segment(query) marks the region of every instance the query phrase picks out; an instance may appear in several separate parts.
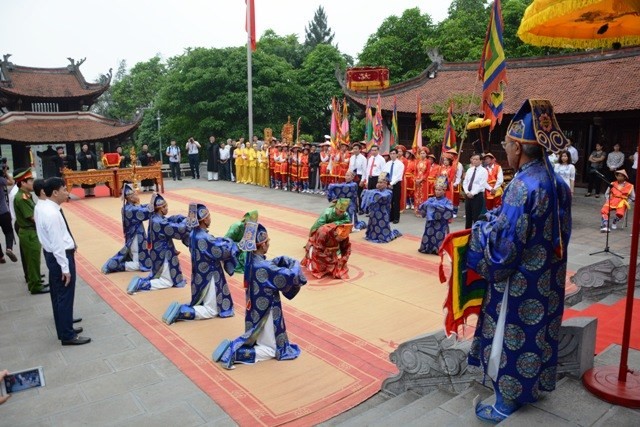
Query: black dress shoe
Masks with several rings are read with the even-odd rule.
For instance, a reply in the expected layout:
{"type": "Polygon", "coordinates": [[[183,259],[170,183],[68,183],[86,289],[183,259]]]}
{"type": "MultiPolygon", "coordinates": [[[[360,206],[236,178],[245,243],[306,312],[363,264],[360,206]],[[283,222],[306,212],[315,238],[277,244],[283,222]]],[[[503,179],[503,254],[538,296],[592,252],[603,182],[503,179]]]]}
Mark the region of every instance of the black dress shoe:
{"type": "Polygon", "coordinates": [[[39,290],[33,291],[30,293],[33,295],[39,294],[43,294],[50,293],[50,289],[47,285],[47,287],[44,287],[39,290]]]}
{"type": "Polygon", "coordinates": [[[398,224],[399,222],[399,220],[395,220],[394,219],[393,224],[398,224]]]}
{"type": "Polygon", "coordinates": [[[77,323],[82,321],[82,320],[81,316],[80,318],[73,318],[73,323],[77,323]]]}
{"type": "Polygon", "coordinates": [[[83,328],[81,327],[76,327],[78,328],[73,328],[73,331],[77,334],[79,334],[83,332],[83,328]]]}
{"type": "Polygon", "coordinates": [[[17,260],[18,260],[16,256],[11,249],[6,249],[6,254],[10,259],[13,262],[17,262],[17,260]]]}
{"type": "Polygon", "coordinates": [[[63,346],[74,345],[81,345],[86,344],[91,342],[91,338],[87,337],[82,337],[78,335],[77,336],[70,340],[62,340],[61,343],[63,346]]]}

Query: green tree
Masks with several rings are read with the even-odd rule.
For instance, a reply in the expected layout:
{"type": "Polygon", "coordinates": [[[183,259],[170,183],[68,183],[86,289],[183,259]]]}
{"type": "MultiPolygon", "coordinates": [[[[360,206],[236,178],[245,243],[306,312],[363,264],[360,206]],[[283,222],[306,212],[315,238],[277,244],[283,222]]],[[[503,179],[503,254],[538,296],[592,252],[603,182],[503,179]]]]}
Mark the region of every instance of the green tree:
{"type": "Polygon", "coordinates": [[[292,67],[297,68],[301,66],[305,54],[304,49],[298,40],[297,36],[293,34],[282,36],[277,35],[272,29],[267,29],[258,42],[258,50],[280,57],[287,61],[292,67]]]}
{"type": "Polygon", "coordinates": [[[302,115],[305,133],[312,133],[317,140],[323,140],[322,136],[329,133],[329,129],[331,114],[331,101],[333,97],[339,98],[343,96],[342,90],[336,78],[336,69],[343,73],[346,67],[346,63],[343,56],[336,47],[326,44],[319,44],[308,54],[297,74],[299,83],[305,90],[296,95],[303,101],[302,115]]]}
{"type": "MultiPolygon", "coordinates": [[[[204,138],[212,134],[225,137],[247,137],[247,92],[246,49],[241,46],[221,49],[209,49],[203,48],[189,49],[182,55],[170,59],[165,83],[158,94],[157,104],[164,117],[162,132],[164,136],[184,140],[190,136],[204,138]]],[[[297,83],[293,67],[283,59],[258,49],[253,56],[253,116],[255,132],[258,135],[263,127],[271,127],[277,133],[288,116],[300,111],[303,104],[300,95],[304,90],[297,83]]]]}
{"type": "Polygon", "coordinates": [[[313,50],[318,44],[331,44],[335,35],[328,25],[328,19],[323,7],[319,6],[314,15],[314,17],[305,28],[305,41],[304,45],[307,49],[309,51],[313,50]]]}
{"type": "Polygon", "coordinates": [[[427,41],[433,36],[434,27],[431,18],[428,14],[421,14],[419,8],[406,9],[400,17],[392,16],[386,18],[376,32],[370,36],[358,58],[358,66],[384,66],[390,69],[390,79],[392,83],[403,81],[420,74],[430,63],[425,46],[427,41]]]}
{"type": "Polygon", "coordinates": [[[423,136],[426,136],[429,142],[428,146],[435,147],[441,146],[443,141],[448,118],[448,109],[451,103],[453,103],[453,110],[454,128],[458,137],[458,143],[461,141],[465,133],[466,124],[476,118],[471,112],[476,112],[480,103],[480,97],[472,94],[454,94],[445,102],[441,104],[437,103],[433,105],[434,113],[429,117],[436,126],[430,126],[423,132],[423,136]]]}
{"type": "Polygon", "coordinates": [[[448,17],[438,24],[434,33],[423,45],[426,49],[437,48],[447,62],[466,61],[480,61],[485,38],[489,15],[489,10],[485,6],[485,0],[454,0],[451,4],[448,11],[448,17]]]}
{"type": "Polygon", "coordinates": [[[109,112],[112,117],[125,120],[132,117],[138,109],[142,108],[146,109],[152,107],[155,96],[162,85],[164,77],[166,73],[166,66],[158,55],[145,62],[140,62],[135,65],[128,74],[125,75],[113,84],[111,90],[111,94],[113,101],[113,105],[109,112]]]}

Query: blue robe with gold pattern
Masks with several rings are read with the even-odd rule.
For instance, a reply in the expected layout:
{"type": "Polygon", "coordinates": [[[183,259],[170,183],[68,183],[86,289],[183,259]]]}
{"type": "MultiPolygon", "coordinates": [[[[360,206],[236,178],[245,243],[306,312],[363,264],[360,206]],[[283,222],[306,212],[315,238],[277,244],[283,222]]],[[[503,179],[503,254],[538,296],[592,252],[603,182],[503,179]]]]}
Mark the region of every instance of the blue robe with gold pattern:
{"type": "Polygon", "coordinates": [[[522,166],[504,192],[502,206],[488,212],[474,224],[468,252],[467,265],[487,280],[488,284],[469,357],[469,364],[483,367],[486,373],[503,297],[507,293],[503,344],[495,384],[502,397],[522,404],[536,401],[540,392],[555,390],[559,331],[562,321],[568,247],[571,229],[571,197],[569,188],[562,179],[551,179],[556,175],[548,173],[545,161],[531,161],[522,166]]]}
{"type": "Polygon", "coordinates": [[[152,263],[152,267],[148,276],[140,279],[139,288],[144,289],[149,286],[149,281],[160,277],[163,270],[164,261],[167,260],[169,264],[170,274],[174,287],[184,287],[186,283],[181,270],[178,258],[178,253],[174,246],[173,239],[182,240],[184,244],[188,246],[189,232],[187,228],[187,218],[182,215],[174,215],[167,218],[156,212],[151,214],[149,221],[149,231],[148,235],[151,246],[149,253],[152,263]]]}
{"type": "Polygon", "coordinates": [[[224,272],[230,276],[234,274],[237,262],[236,258],[239,250],[236,244],[230,238],[217,238],[212,236],[204,229],[197,227],[191,232],[190,239],[191,265],[192,263],[191,287],[192,297],[190,307],[201,304],[210,290],[211,279],[214,279],[218,317],[233,317],[233,302],[224,272]]]}
{"type": "Polygon", "coordinates": [[[254,361],[250,358],[242,356],[243,352],[250,353],[264,327],[269,315],[272,314],[276,343],[276,352],[275,359],[280,360],[291,360],[297,358],[301,352],[298,345],[289,342],[287,334],[281,302],[281,294],[289,299],[293,299],[307,280],[301,270],[300,262],[284,255],[267,261],[264,256],[248,252],[247,263],[245,267],[246,306],[245,323],[245,334],[235,339],[224,353],[220,361],[230,366],[236,359],[241,360],[254,361]]]}
{"type": "Polygon", "coordinates": [[[104,265],[102,270],[105,274],[125,271],[125,263],[132,260],[131,255],[131,249],[135,236],[137,239],[139,266],[140,271],[147,272],[151,270],[152,263],[147,248],[147,235],[142,222],[149,220],[151,214],[148,210],[148,205],[136,205],[126,202],[123,207],[122,212],[123,231],[125,239],[125,244],[118,253],[109,259],[104,265]]]}
{"type": "Polygon", "coordinates": [[[354,226],[354,229],[359,230],[365,228],[365,224],[364,221],[359,221],[357,216],[358,200],[358,184],[353,181],[349,183],[334,183],[329,185],[327,191],[327,198],[330,202],[342,198],[347,198],[351,200],[348,208],[347,213],[354,226]]]}
{"type": "Polygon", "coordinates": [[[369,219],[366,230],[365,238],[370,241],[378,243],[387,243],[402,235],[398,230],[392,230],[389,225],[390,221],[390,215],[392,196],[392,191],[389,189],[378,190],[378,188],[373,190],[367,190],[363,191],[362,200],[362,207],[365,212],[369,214],[369,219]]]}
{"type": "Polygon", "coordinates": [[[453,205],[451,201],[444,196],[438,198],[433,196],[419,206],[417,211],[424,217],[426,217],[425,228],[418,251],[427,254],[438,254],[439,249],[444,239],[449,232],[449,221],[453,216],[453,205]]]}

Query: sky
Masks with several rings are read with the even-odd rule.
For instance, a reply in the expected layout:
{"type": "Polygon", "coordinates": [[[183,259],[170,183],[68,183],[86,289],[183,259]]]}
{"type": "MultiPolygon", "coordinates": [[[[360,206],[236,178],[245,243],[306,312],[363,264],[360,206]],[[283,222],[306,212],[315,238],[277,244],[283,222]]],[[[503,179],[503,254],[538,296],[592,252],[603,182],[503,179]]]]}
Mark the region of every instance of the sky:
{"type": "MultiPolygon", "coordinates": [[[[181,54],[187,47],[224,47],[245,45],[247,38],[245,30],[245,2],[241,0],[102,0],[3,0],[0,9],[2,20],[0,27],[0,54],[12,54],[10,61],[17,65],[51,68],[68,66],[68,57],[87,60],[80,68],[87,81],[94,81],[112,67],[115,74],[121,60],[126,60],[128,69],[159,54],[165,59],[181,54]]],[[[436,23],[446,18],[451,0],[397,0],[389,1],[353,0],[255,0],[256,31],[258,37],[270,28],[280,35],[296,34],[300,42],[304,43],[304,31],[319,5],[323,6],[328,18],[328,25],[335,33],[334,41],[342,52],[357,57],[371,34],[391,15],[399,16],[408,8],[419,7],[422,13],[428,13],[436,23]]]]}

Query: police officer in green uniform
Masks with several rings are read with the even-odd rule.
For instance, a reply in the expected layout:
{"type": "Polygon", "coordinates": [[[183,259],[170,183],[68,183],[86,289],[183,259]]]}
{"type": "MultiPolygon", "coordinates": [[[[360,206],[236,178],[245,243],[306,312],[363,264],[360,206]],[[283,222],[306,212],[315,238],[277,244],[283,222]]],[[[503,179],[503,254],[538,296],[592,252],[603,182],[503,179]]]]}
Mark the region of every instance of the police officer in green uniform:
{"type": "Polygon", "coordinates": [[[30,168],[24,169],[16,170],[14,174],[14,179],[19,188],[18,192],[14,200],[14,206],[16,218],[16,222],[19,228],[18,234],[20,241],[20,245],[26,266],[27,270],[27,282],[29,291],[33,294],[49,293],[49,288],[42,285],[40,270],[41,245],[38,239],[35,225],[34,214],[35,203],[32,196],[31,191],[33,191],[33,176],[30,168]]]}

